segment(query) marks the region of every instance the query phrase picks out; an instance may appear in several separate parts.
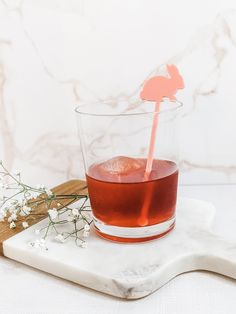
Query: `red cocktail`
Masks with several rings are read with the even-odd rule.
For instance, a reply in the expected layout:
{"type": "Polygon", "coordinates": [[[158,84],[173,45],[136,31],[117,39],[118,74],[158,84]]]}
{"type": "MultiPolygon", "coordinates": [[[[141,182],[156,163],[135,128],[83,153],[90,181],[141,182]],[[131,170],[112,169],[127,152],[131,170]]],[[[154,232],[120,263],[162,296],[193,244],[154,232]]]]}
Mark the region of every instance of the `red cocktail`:
{"type": "MultiPolygon", "coordinates": [[[[100,224],[105,224],[109,226],[126,227],[132,227],[134,228],[153,226],[162,223],[169,222],[169,227],[167,231],[173,228],[174,224],[178,176],[178,168],[174,162],[166,160],[154,160],[152,170],[149,176],[148,180],[144,180],[145,175],[146,159],[137,159],[120,156],[111,159],[107,161],[90,166],[86,175],[90,199],[94,217],[98,224],[97,231],[103,236],[110,239],[130,242],[130,238],[125,238],[117,236],[113,236],[102,232],[100,224]],[[147,221],[145,226],[140,222],[141,212],[144,207],[147,214],[147,221]]],[[[151,235],[144,238],[133,238],[132,242],[147,240],[161,236],[159,234],[155,235],[151,235]]]]}
{"type": "Polygon", "coordinates": [[[122,242],[139,242],[157,238],[167,233],[174,227],[178,176],[178,144],[177,117],[181,104],[176,101],[163,101],[160,105],[159,112],[153,112],[154,105],[141,102],[132,107],[129,102],[123,101],[119,103],[113,101],[82,105],[77,108],[80,140],[93,217],[96,232],[104,238],[122,242]],[[154,121],[158,120],[157,141],[152,141],[150,146],[150,136],[153,132],[154,121]],[[152,163],[148,158],[151,146],[152,163]],[[151,111],[147,111],[149,106],[151,111]]]}

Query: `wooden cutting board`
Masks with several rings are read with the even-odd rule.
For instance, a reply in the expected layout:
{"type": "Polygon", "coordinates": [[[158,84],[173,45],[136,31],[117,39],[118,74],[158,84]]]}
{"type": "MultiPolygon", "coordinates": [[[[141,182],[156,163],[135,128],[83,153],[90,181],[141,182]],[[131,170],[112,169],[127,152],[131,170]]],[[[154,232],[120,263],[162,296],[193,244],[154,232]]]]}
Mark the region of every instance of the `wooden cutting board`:
{"type": "MultiPolygon", "coordinates": [[[[57,194],[87,194],[87,186],[85,181],[79,180],[70,180],[53,188],[52,191],[57,194]]],[[[4,241],[17,234],[23,230],[23,228],[18,226],[14,229],[10,229],[8,223],[6,222],[0,222],[0,255],[3,255],[3,250],[2,246],[4,241]]],[[[39,216],[35,216],[30,222],[30,225],[33,225],[37,223],[43,219],[47,216],[47,209],[43,206],[42,205],[37,207],[34,211],[34,213],[41,214],[43,214],[39,216]]],[[[73,202],[70,198],[69,202],[68,199],[63,199],[59,201],[61,204],[66,205],[73,202]]],[[[55,203],[52,202],[52,207],[55,207],[55,203]]],[[[58,209],[62,207],[64,206],[61,206],[61,207],[57,207],[58,209]]]]}

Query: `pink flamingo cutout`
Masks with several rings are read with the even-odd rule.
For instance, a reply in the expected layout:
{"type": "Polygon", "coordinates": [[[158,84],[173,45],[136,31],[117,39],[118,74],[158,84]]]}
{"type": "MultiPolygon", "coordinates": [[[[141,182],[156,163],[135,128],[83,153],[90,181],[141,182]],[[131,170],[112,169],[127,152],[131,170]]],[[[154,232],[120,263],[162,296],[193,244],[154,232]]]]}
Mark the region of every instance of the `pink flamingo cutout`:
{"type": "MultiPolygon", "coordinates": [[[[158,118],[160,110],[160,105],[163,98],[169,98],[170,102],[176,100],[175,95],[178,89],[184,89],[184,82],[176,66],[174,65],[167,65],[167,71],[170,77],[155,76],[146,81],[140,94],[141,100],[154,101],[155,103],[155,112],[152,125],[151,135],[148,155],[146,167],[144,176],[144,180],[148,180],[150,174],[152,170],[153,159],[154,155],[155,146],[157,129],[158,125],[158,118]]],[[[144,203],[144,205],[141,210],[141,215],[139,221],[140,225],[143,226],[148,225],[147,214],[149,206],[149,196],[144,203]]]]}

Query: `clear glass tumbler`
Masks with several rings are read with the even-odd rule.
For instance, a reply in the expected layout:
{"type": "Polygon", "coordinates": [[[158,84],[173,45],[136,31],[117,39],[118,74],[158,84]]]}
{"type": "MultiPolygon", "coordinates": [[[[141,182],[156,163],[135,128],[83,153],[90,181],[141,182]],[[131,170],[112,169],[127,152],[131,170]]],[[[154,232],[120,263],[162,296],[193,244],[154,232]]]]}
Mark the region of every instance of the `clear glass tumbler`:
{"type": "Polygon", "coordinates": [[[139,102],[132,106],[127,103],[104,102],[91,104],[83,104],[75,108],[78,120],[79,135],[84,162],[86,177],[96,232],[104,238],[121,242],[139,242],[154,239],[164,235],[174,228],[175,222],[175,215],[178,179],[178,114],[182,104],[176,101],[165,101],[161,103],[159,114],[154,111],[155,103],[139,102]],[[154,116],[158,117],[158,124],[152,170],[148,175],[145,171],[154,116]]]}

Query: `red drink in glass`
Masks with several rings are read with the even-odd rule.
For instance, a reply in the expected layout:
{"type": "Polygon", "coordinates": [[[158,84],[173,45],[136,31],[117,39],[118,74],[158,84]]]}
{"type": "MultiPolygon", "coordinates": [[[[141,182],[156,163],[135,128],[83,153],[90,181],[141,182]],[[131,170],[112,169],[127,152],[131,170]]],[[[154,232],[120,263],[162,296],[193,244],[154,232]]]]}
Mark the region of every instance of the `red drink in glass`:
{"type": "Polygon", "coordinates": [[[162,223],[168,221],[172,221],[168,230],[163,233],[153,236],[142,238],[126,238],[108,235],[96,229],[98,233],[108,239],[125,242],[136,242],[153,239],[163,235],[171,230],[174,226],[174,220],[177,194],[178,172],[177,166],[174,162],[167,160],[154,160],[151,172],[147,181],[145,178],[146,159],[119,156],[106,161],[90,166],[86,175],[87,179],[89,194],[92,208],[95,219],[106,225],[121,227],[144,227],[140,222],[141,213],[144,207],[147,214],[146,218],[147,222],[146,226],[150,226],[162,223]]]}
{"type": "Polygon", "coordinates": [[[178,174],[178,116],[182,104],[176,101],[167,99],[162,102],[158,111],[152,111],[154,107],[149,111],[147,102],[143,101],[131,105],[130,100],[117,102],[109,101],[83,104],[79,105],[76,110],[78,122],[81,149],[87,178],[88,188],[96,232],[104,238],[122,242],[140,242],[158,238],[169,232],[174,227],[178,174]],[[153,164],[147,163],[147,159],[153,132],[153,124],[158,119],[157,139],[155,147],[152,146],[153,164]]]}

